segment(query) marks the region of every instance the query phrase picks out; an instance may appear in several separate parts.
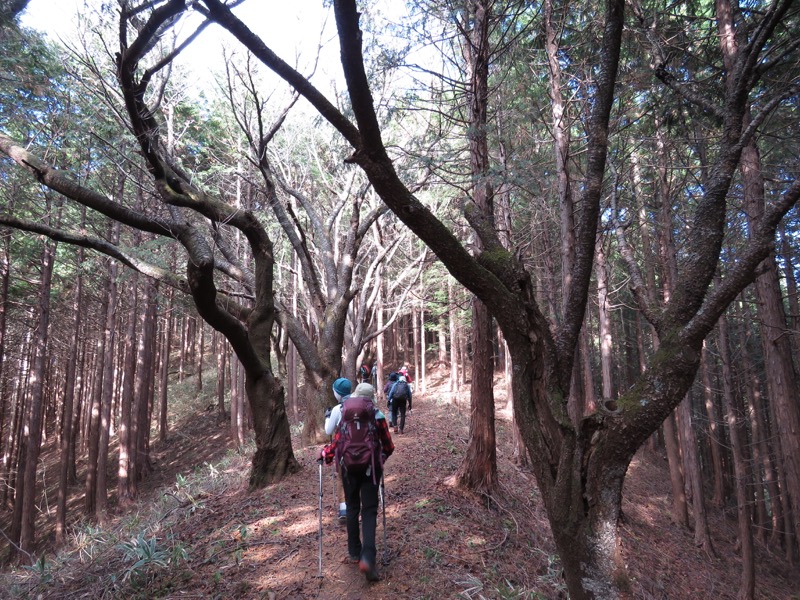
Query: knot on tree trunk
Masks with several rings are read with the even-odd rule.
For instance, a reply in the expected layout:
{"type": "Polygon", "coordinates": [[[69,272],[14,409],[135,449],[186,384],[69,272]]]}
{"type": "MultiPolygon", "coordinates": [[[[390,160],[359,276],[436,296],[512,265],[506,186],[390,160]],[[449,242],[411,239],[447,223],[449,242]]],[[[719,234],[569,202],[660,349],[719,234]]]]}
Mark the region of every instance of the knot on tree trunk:
{"type": "Polygon", "coordinates": [[[605,398],[600,400],[598,404],[600,411],[609,416],[619,416],[622,414],[623,410],[619,404],[616,399],[609,398],[605,398]]]}

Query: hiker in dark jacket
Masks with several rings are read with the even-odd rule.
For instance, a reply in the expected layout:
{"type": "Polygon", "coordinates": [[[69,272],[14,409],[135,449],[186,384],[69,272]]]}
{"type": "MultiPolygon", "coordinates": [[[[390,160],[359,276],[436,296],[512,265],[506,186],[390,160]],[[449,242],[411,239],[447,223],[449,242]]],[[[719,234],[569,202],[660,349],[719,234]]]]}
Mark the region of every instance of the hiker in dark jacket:
{"type": "MultiPolygon", "coordinates": [[[[342,466],[341,475],[344,486],[347,508],[348,559],[353,562],[358,561],[360,570],[364,573],[368,581],[375,581],[379,579],[377,571],[377,551],[375,541],[379,492],[383,462],[395,450],[384,414],[375,407],[375,418],[376,436],[380,444],[380,460],[374,471],[370,468],[364,473],[350,473],[342,466]],[[359,531],[359,515],[361,519],[361,531],[359,531]]],[[[360,383],[349,399],[343,402],[342,409],[343,420],[332,441],[320,451],[320,457],[330,464],[336,455],[337,446],[342,444],[342,429],[347,421],[348,402],[355,402],[362,398],[369,398],[374,404],[374,389],[369,383],[360,383]]]]}
{"type": "Polygon", "coordinates": [[[396,379],[391,382],[391,374],[387,395],[390,408],[390,421],[395,433],[403,434],[405,424],[406,410],[411,410],[412,404],[412,389],[405,376],[400,373],[394,373],[396,379]],[[400,388],[401,384],[404,386],[406,394],[403,398],[400,394],[400,388]]]}

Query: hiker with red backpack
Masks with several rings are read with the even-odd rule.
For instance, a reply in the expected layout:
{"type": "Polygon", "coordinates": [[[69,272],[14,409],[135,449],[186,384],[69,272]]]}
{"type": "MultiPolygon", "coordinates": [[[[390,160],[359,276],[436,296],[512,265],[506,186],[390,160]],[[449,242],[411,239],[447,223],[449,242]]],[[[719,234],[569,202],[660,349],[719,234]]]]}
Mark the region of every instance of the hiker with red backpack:
{"type": "Polygon", "coordinates": [[[405,363],[398,371],[398,375],[404,377],[406,382],[412,385],[413,381],[413,380],[408,370],[408,367],[405,363]]]}
{"type": "Polygon", "coordinates": [[[380,483],[383,473],[383,464],[395,449],[385,417],[375,404],[373,387],[367,383],[361,383],[341,405],[341,421],[332,441],[320,450],[320,459],[329,464],[334,461],[340,470],[345,492],[347,511],[348,557],[350,561],[359,563],[359,569],[365,574],[367,581],[377,581],[379,577],[377,571],[377,551],[375,541],[380,483]],[[362,521],[359,529],[359,515],[362,521]]]}

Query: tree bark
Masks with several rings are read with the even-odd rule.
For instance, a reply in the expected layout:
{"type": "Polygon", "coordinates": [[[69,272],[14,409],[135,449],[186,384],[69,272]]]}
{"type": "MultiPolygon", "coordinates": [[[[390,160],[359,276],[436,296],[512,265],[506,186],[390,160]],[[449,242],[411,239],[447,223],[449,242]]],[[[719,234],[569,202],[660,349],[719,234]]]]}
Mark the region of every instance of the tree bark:
{"type": "Polygon", "coordinates": [[[181,383],[184,381],[186,368],[188,348],[188,325],[189,317],[185,313],[182,317],[182,325],[180,328],[180,333],[181,337],[180,342],[180,347],[178,365],[178,382],[181,383]]]}
{"type": "Polygon", "coordinates": [[[603,236],[598,237],[596,255],[597,267],[598,321],[599,327],[600,351],[602,383],[602,395],[604,399],[614,399],[616,395],[616,385],[612,374],[614,370],[612,354],[614,345],[613,343],[610,310],[610,305],[608,285],[608,276],[605,252],[603,248],[603,236]]]}
{"type": "Polygon", "coordinates": [[[714,395],[712,387],[711,365],[709,364],[710,358],[707,351],[707,343],[703,344],[703,356],[701,360],[701,373],[703,392],[703,398],[706,416],[709,424],[708,431],[708,440],[712,458],[711,462],[714,494],[712,500],[712,505],[717,508],[721,508],[724,504],[725,498],[725,491],[722,455],[723,451],[718,424],[717,412],[714,403],[714,395]]]}
{"type": "MultiPolygon", "coordinates": [[[[489,72],[491,51],[489,33],[493,22],[492,3],[484,0],[469,2],[467,13],[460,17],[460,29],[466,33],[461,40],[463,56],[466,64],[469,129],[468,133],[471,177],[474,183],[471,191],[474,208],[487,222],[494,223],[494,187],[489,176],[490,164],[488,136],[489,72]]],[[[480,493],[491,494],[497,484],[495,425],[495,407],[493,389],[494,366],[493,355],[493,322],[487,308],[479,298],[472,298],[472,371],[470,393],[470,418],[468,446],[455,477],[459,486],[480,493]]],[[[478,253],[485,249],[481,236],[476,236],[474,244],[478,253]]]]}
{"type": "Polygon", "coordinates": [[[131,408],[131,423],[130,480],[132,497],[138,497],[139,484],[151,470],[149,455],[150,413],[150,406],[152,383],[152,367],[154,359],[152,348],[155,335],[156,301],[156,291],[154,283],[149,279],[143,282],[144,287],[137,329],[141,333],[137,339],[133,402],[131,408]]]}
{"type": "Polygon", "coordinates": [[[139,280],[135,275],[131,281],[132,293],[129,298],[130,304],[128,308],[126,330],[124,345],[124,377],[120,397],[118,445],[118,465],[117,498],[119,505],[127,505],[135,496],[138,486],[133,484],[133,475],[132,454],[134,447],[134,438],[132,409],[134,401],[138,341],[143,333],[137,331],[139,303],[139,280]]]}
{"type": "Polygon", "coordinates": [[[239,363],[235,354],[229,358],[230,370],[230,420],[229,424],[231,441],[238,450],[243,446],[244,440],[239,427],[241,421],[240,414],[242,408],[240,399],[239,376],[239,363]]]}
{"type": "MultiPolygon", "coordinates": [[[[449,364],[450,369],[448,389],[454,404],[458,405],[460,401],[458,350],[458,339],[455,313],[457,304],[452,279],[448,277],[447,281],[448,301],[449,310],[447,315],[448,331],[450,341],[449,364]]],[[[440,334],[440,349],[441,347],[441,342],[444,338],[440,334]]],[[[466,368],[465,364],[461,367],[466,368]]]]}
{"type": "Polygon", "coordinates": [[[751,459],[747,450],[746,417],[740,396],[734,392],[732,361],[730,356],[727,317],[723,317],[719,323],[719,350],[722,367],[723,403],[731,441],[737,506],[737,513],[741,551],[742,577],[738,595],[739,600],[753,600],[755,592],[755,574],[754,551],[751,514],[751,495],[748,491],[752,483],[749,466],[751,459]]]}
{"type": "Polygon", "coordinates": [[[798,286],[795,274],[796,267],[795,256],[790,240],[790,236],[785,229],[785,224],[782,223],[780,228],[781,250],[780,252],[783,258],[784,276],[786,282],[787,300],[790,316],[789,321],[791,328],[796,334],[792,336],[793,346],[793,356],[797,357],[800,352],[798,348],[800,344],[797,340],[800,335],[800,294],[798,294],[798,286]]]}
{"type": "Polygon", "coordinates": [[[689,524],[688,504],[686,498],[684,473],[680,456],[680,452],[675,425],[674,415],[670,414],[663,423],[663,432],[670,476],[673,500],[672,505],[672,517],[674,522],[688,528],[689,524]]]}
{"type": "MultiPolygon", "coordinates": [[[[800,406],[797,402],[798,388],[791,360],[791,349],[788,336],[781,334],[786,326],[775,262],[771,257],[765,264],[761,275],[757,278],[755,289],[759,308],[758,312],[769,400],[778,438],[775,445],[786,479],[786,507],[792,516],[790,529],[795,532],[800,531],[800,438],[797,434],[800,430],[800,406]]],[[[787,558],[791,558],[794,544],[790,541],[785,544],[787,558]]],[[[786,531],[786,535],[791,535],[793,531],[786,531]]]]}
{"type": "MultiPolygon", "coordinates": [[[[448,322],[444,314],[443,314],[438,317],[437,337],[437,359],[440,365],[448,365],[447,340],[448,322]]],[[[455,381],[452,381],[449,385],[450,392],[454,391],[455,385],[455,381]]]]}
{"type": "MultiPolygon", "coordinates": [[[[82,324],[82,316],[84,311],[83,300],[83,278],[82,271],[78,269],[73,298],[73,313],[75,317],[73,335],[69,343],[66,377],[64,386],[63,417],[60,445],[59,474],[59,480],[56,510],[55,531],[56,545],[61,546],[66,542],[66,528],[67,500],[69,485],[69,471],[70,461],[74,452],[74,444],[73,429],[76,380],[79,361],[79,342],[82,324]]],[[[84,249],[78,249],[77,266],[83,265],[84,249]]],[[[0,354],[2,354],[2,344],[0,344],[0,354]]],[[[84,211],[82,220],[86,218],[84,211]]]]}
{"type": "Polygon", "coordinates": [[[70,442],[70,452],[68,468],[68,480],[70,485],[78,485],[76,458],[79,442],[81,438],[81,427],[82,415],[85,402],[88,375],[87,374],[87,359],[88,349],[90,345],[86,339],[83,339],[80,348],[80,356],[76,387],[77,387],[72,428],[72,439],[70,442]]]}
{"type": "Polygon", "coordinates": [[[716,556],[709,528],[706,508],[702,474],[698,452],[698,444],[693,423],[691,400],[691,395],[687,396],[678,408],[679,421],[681,430],[683,461],[688,482],[691,486],[691,497],[694,521],[694,534],[696,546],[702,547],[708,557],[716,556]]]}
{"type": "MultiPolygon", "coordinates": [[[[6,428],[6,415],[11,406],[5,385],[4,372],[8,306],[9,306],[9,286],[11,273],[10,250],[10,236],[5,236],[2,242],[2,249],[0,249],[0,457],[2,457],[2,465],[0,465],[0,472],[5,476],[7,472],[7,461],[6,457],[8,446],[10,442],[10,436],[3,437],[3,433],[6,428]]],[[[3,485],[3,498],[8,488],[3,485]]],[[[9,421],[9,429],[11,429],[11,421],[9,421]]],[[[0,506],[5,506],[3,501],[0,506]]]]}
{"type": "Polygon", "coordinates": [[[30,373],[30,357],[29,353],[31,333],[27,331],[18,360],[18,367],[19,379],[15,381],[10,394],[13,399],[13,416],[8,430],[7,441],[3,458],[3,480],[5,484],[3,488],[3,507],[7,504],[10,498],[15,512],[12,516],[11,530],[10,537],[14,540],[19,541],[21,522],[21,505],[17,505],[14,501],[16,490],[22,427],[26,404],[26,401],[23,390],[26,389],[30,373]]]}
{"type": "MultiPolygon", "coordinates": [[[[420,369],[420,356],[421,352],[424,352],[424,347],[420,347],[423,345],[421,341],[418,314],[418,309],[416,303],[412,303],[410,316],[413,335],[413,372],[416,378],[419,383],[421,370],[420,369]]],[[[418,382],[416,387],[420,386],[418,382]]]]}
{"type": "Polygon", "coordinates": [[[114,392],[114,371],[116,351],[117,305],[117,277],[118,265],[113,260],[109,265],[108,303],[103,333],[104,341],[100,415],[97,463],[97,476],[95,509],[103,519],[106,508],[108,488],[107,480],[109,447],[112,409],[114,392]]]}
{"type": "MultiPolygon", "coordinates": [[[[84,509],[87,516],[91,519],[96,517],[98,508],[97,503],[100,477],[99,472],[101,445],[101,427],[102,423],[103,389],[106,360],[112,357],[113,349],[108,348],[109,340],[113,339],[110,333],[106,334],[105,330],[97,345],[96,363],[94,367],[94,378],[92,388],[87,431],[88,445],[88,453],[85,484],[84,509]]],[[[106,281],[106,288],[103,299],[102,308],[103,321],[106,327],[112,319],[111,313],[113,309],[111,302],[114,296],[112,292],[115,286],[114,276],[115,272],[109,263],[106,281]]]]}
{"type": "Polygon", "coordinates": [[[47,348],[49,332],[50,302],[55,244],[49,241],[44,244],[41,262],[41,274],[39,294],[38,321],[34,342],[34,355],[30,383],[30,401],[25,417],[24,436],[21,442],[21,457],[18,465],[19,473],[17,483],[18,494],[15,499],[15,515],[17,502],[21,504],[21,523],[19,545],[22,551],[32,555],[35,548],[36,490],[37,471],[41,445],[45,366],[47,361],[47,348]]]}
{"type": "Polygon", "coordinates": [[[283,400],[283,390],[271,374],[266,373],[260,378],[254,378],[246,374],[246,388],[253,415],[257,450],[253,457],[249,484],[251,489],[263,487],[268,484],[278,481],[287,473],[296,472],[299,468],[291,448],[289,425],[283,400]]]}
{"type": "Polygon", "coordinates": [[[195,389],[198,399],[202,393],[203,385],[203,369],[204,361],[205,339],[205,329],[201,321],[197,327],[198,333],[196,362],[197,366],[196,373],[196,387],[195,389]]]}
{"type": "MultiPolygon", "coordinates": [[[[217,418],[220,423],[224,423],[226,419],[225,400],[225,374],[227,366],[227,349],[222,335],[218,339],[216,335],[214,337],[215,341],[214,346],[216,354],[217,376],[216,390],[217,406],[217,418]]],[[[292,379],[290,374],[289,379],[290,390],[292,385],[292,379]]],[[[291,373],[292,366],[290,361],[289,372],[291,373]]],[[[290,358],[291,356],[291,347],[290,349],[290,358]]]]}
{"type": "Polygon", "coordinates": [[[492,326],[491,319],[484,305],[476,300],[473,306],[473,327],[472,334],[473,350],[470,410],[469,441],[466,451],[455,475],[458,485],[481,494],[491,494],[497,485],[497,469],[495,427],[495,407],[492,386],[494,373],[492,355],[486,351],[491,349],[492,326]]]}
{"type": "Polygon", "coordinates": [[[244,391],[241,385],[241,364],[234,352],[226,358],[229,365],[230,397],[230,409],[229,422],[230,438],[236,448],[240,450],[245,443],[244,434],[240,427],[242,420],[244,391]]]}
{"type": "Polygon", "coordinates": [[[425,310],[424,303],[421,299],[420,303],[419,316],[419,326],[421,338],[420,368],[417,379],[417,384],[420,393],[424,395],[426,393],[427,383],[427,347],[425,321],[425,310]]]}
{"type": "MultiPolygon", "coordinates": [[[[298,423],[300,419],[298,387],[299,389],[298,362],[298,355],[297,350],[290,338],[289,343],[289,352],[287,368],[288,401],[291,408],[294,421],[298,423]]],[[[300,276],[297,270],[297,258],[295,254],[292,254],[291,262],[292,268],[292,279],[291,312],[294,318],[298,318],[298,292],[300,276]]]]}
{"type": "MultiPolygon", "coordinates": [[[[162,316],[161,322],[163,327],[159,371],[159,401],[158,403],[159,441],[163,443],[167,441],[168,437],[168,398],[170,363],[172,344],[173,318],[174,309],[173,300],[173,294],[170,289],[167,296],[164,308],[166,315],[162,316]]],[[[212,342],[212,349],[215,350],[215,346],[212,342]]]]}
{"type": "MultiPolygon", "coordinates": [[[[770,451],[768,440],[771,437],[767,421],[764,417],[765,405],[761,390],[761,384],[755,371],[747,344],[742,344],[742,365],[745,376],[745,385],[752,442],[754,464],[757,472],[761,472],[761,481],[758,487],[757,496],[764,496],[763,488],[766,488],[771,503],[771,522],[766,519],[766,500],[762,501],[765,509],[761,521],[762,537],[766,537],[767,529],[771,531],[771,544],[777,547],[783,542],[784,521],[783,517],[786,498],[780,492],[777,473],[774,464],[775,453],[770,451]]],[[[739,312],[746,318],[742,320],[748,322],[752,321],[752,316],[746,309],[739,312]]]]}
{"type": "Polygon", "coordinates": [[[156,390],[157,354],[157,335],[158,325],[157,321],[159,297],[158,283],[149,282],[154,285],[153,298],[146,310],[149,324],[145,330],[148,335],[148,354],[149,360],[147,364],[146,378],[147,382],[147,426],[145,430],[145,437],[144,446],[148,469],[148,473],[155,469],[150,457],[152,424],[156,405],[156,390]]]}

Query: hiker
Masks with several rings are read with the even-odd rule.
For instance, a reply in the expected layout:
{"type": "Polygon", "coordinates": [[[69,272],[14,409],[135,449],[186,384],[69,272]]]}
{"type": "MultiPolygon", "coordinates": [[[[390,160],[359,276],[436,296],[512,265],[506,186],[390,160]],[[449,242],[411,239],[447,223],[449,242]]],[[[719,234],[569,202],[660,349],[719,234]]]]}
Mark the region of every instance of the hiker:
{"type": "Polygon", "coordinates": [[[395,433],[403,434],[404,430],[406,414],[406,409],[411,410],[412,404],[412,389],[405,376],[400,372],[390,375],[390,384],[387,395],[390,408],[390,421],[395,433]],[[395,375],[395,379],[392,383],[392,375],[395,375]]]}
{"type": "Polygon", "coordinates": [[[385,460],[393,453],[394,447],[385,417],[375,404],[374,389],[369,383],[360,383],[353,394],[342,403],[340,424],[331,443],[321,449],[319,458],[330,464],[334,459],[340,470],[345,492],[347,509],[348,561],[356,562],[368,581],[377,581],[379,577],[377,571],[377,551],[375,541],[380,484],[385,460]],[[362,524],[359,529],[359,516],[362,524]]]}
{"type": "Polygon", "coordinates": [[[390,398],[389,393],[394,384],[398,381],[399,377],[398,372],[391,372],[388,377],[388,381],[383,388],[383,393],[387,400],[387,408],[389,412],[389,425],[394,428],[395,424],[394,417],[392,413],[392,403],[390,398]]]}
{"type": "Polygon", "coordinates": [[[362,364],[362,365],[359,369],[358,374],[358,378],[359,382],[369,383],[370,373],[370,368],[366,364],[362,364]]]}
{"type": "Polygon", "coordinates": [[[410,384],[412,384],[413,380],[409,373],[408,368],[408,367],[405,363],[398,371],[398,375],[405,377],[405,381],[410,384]]]}
{"type": "MultiPolygon", "coordinates": [[[[334,395],[339,403],[335,407],[327,409],[325,415],[325,431],[326,435],[333,435],[338,427],[341,420],[341,405],[344,400],[350,396],[352,389],[352,384],[347,378],[340,378],[334,381],[332,388],[334,395]]],[[[336,493],[339,504],[338,514],[339,522],[346,522],[346,509],[345,494],[341,477],[340,477],[336,486],[336,493]]]]}

